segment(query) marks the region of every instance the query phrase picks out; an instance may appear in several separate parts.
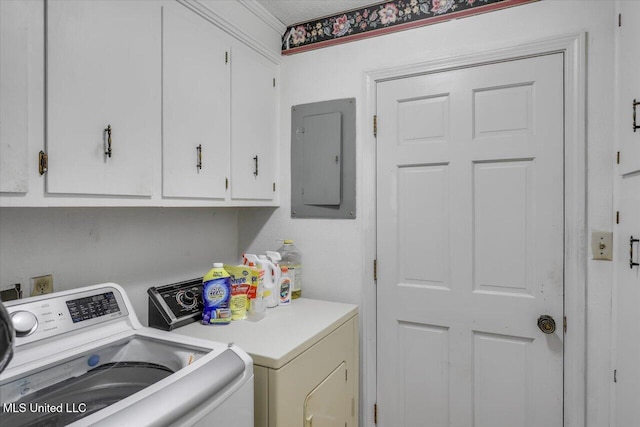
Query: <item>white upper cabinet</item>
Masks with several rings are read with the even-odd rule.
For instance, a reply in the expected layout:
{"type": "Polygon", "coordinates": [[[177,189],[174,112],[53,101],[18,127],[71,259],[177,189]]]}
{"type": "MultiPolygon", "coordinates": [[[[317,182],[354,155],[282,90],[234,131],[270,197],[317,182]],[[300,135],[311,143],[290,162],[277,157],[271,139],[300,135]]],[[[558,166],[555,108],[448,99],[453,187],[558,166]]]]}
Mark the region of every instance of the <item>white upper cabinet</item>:
{"type": "Polygon", "coordinates": [[[220,199],[225,200],[228,191],[230,143],[229,137],[230,69],[228,58],[230,39],[223,31],[178,3],[171,3],[163,6],[162,19],[163,81],[162,190],[163,197],[220,199]]]}
{"type": "Polygon", "coordinates": [[[251,10],[236,2],[181,0],[94,0],[0,1],[0,206],[277,206],[276,186],[278,98],[277,77],[280,52],[268,46],[278,45],[279,33],[264,21],[261,25],[251,10]],[[48,170],[38,173],[38,152],[48,156],[48,170]]]}
{"type": "Polygon", "coordinates": [[[107,1],[47,1],[47,134],[46,141],[49,159],[49,171],[47,177],[47,193],[132,196],[151,196],[153,184],[154,154],[160,144],[161,128],[161,3],[150,1],[107,1]]]}
{"type": "Polygon", "coordinates": [[[263,55],[238,42],[233,44],[231,59],[231,185],[231,200],[273,200],[275,192],[277,151],[277,66],[263,55]]]}
{"type": "Polygon", "coordinates": [[[28,75],[26,71],[28,67],[28,37],[27,6],[26,2],[10,1],[0,1],[0,192],[13,193],[25,193],[29,191],[27,167],[28,141],[28,75]]]}

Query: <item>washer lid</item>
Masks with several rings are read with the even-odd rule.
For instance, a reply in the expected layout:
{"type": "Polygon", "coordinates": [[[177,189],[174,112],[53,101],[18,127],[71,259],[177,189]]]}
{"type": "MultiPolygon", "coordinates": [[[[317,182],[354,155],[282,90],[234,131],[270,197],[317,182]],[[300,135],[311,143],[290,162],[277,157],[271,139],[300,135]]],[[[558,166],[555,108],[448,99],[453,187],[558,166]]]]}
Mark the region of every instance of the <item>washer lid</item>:
{"type": "Polygon", "coordinates": [[[199,366],[193,370],[185,369],[172,375],[152,386],[87,418],[82,421],[93,426],[136,425],[170,425],[179,421],[185,415],[203,405],[209,404],[211,400],[232,393],[230,384],[241,384],[252,377],[251,368],[246,365],[244,360],[232,349],[227,349],[222,353],[210,359],[209,355],[197,362],[199,366]]]}
{"type": "MultiPolygon", "coordinates": [[[[132,361],[130,352],[121,345],[113,358],[106,358],[108,363],[91,365],[100,359],[101,352],[83,354],[74,360],[62,361],[54,366],[40,367],[27,375],[18,377],[0,386],[0,393],[3,397],[3,404],[0,408],[0,425],[22,426],[35,425],[65,425],[78,422],[82,425],[159,425],[170,424],[192,410],[225,392],[232,383],[242,383],[251,376],[250,365],[232,349],[211,352],[188,358],[181,369],[175,371],[162,364],[132,361]],[[111,361],[123,357],[119,363],[111,361]]],[[[168,355],[164,357],[171,364],[171,357],[188,357],[178,345],[175,356],[168,355]]],[[[141,345],[134,337],[130,346],[136,347],[141,345]]],[[[113,352],[106,348],[103,357],[113,352]]],[[[155,359],[163,359],[156,354],[155,359]]]]}

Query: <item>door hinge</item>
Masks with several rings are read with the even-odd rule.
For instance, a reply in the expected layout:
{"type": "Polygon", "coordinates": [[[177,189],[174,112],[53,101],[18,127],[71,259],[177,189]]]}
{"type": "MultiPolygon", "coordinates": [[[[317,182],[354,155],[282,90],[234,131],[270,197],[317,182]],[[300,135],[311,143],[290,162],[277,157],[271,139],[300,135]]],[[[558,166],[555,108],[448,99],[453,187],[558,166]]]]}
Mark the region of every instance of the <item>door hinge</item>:
{"type": "Polygon", "coordinates": [[[616,160],[617,164],[620,164],[620,151],[617,151],[616,160]]]}
{"type": "Polygon", "coordinates": [[[374,281],[377,281],[377,259],[374,259],[373,264],[373,271],[374,281]]]}
{"type": "Polygon", "coordinates": [[[38,159],[39,165],[39,171],[40,175],[42,175],[47,172],[48,172],[48,156],[44,151],[40,151],[39,154],[39,161],[38,159]]]}
{"type": "Polygon", "coordinates": [[[614,369],[613,378],[614,383],[617,383],[617,370],[615,370],[614,369]]]}
{"type": "Polygon", "coordinates": [[[374,137],[377,137],[377,115],[374,115],[373,118],[373,131],[374,137]]]}
{"type": "Polygon", "coordinates": [[[567,318],[565,315],[563,318],[563,329],[565,335],[567,331],[567,318]]]}
{"type": "Polygon", "coordinates": [[[377,419],[378,419],[377,417],[378,413],[377,404],[376,402],[374,405],[374,424],[377,424],[377,419]]]}
{"type": "Polygon", "coordinates": [[[616,211],[616,224],[619,224],[620,222],[620,212],[618,211],[616,211]]]}
{"type": "Polygon", "coordinates": [[[228,190],[229,186],[229,179],[227,178],[225,178],[225,189],[228,190]]]}

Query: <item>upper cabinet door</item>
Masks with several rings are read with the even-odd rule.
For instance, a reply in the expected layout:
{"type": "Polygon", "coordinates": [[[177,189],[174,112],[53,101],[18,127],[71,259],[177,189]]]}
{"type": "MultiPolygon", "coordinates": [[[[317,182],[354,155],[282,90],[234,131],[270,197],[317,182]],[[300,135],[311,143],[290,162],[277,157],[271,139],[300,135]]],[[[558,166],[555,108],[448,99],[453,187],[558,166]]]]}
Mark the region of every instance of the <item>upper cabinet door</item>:
{"type": "Polygon", "coordinates": [[[0,192],[17,193],[28,193],[27,153],[28,145],[28,79],[28,26],[27,17],[29,5],[25,2],[11,1],[0,1],[0,192]]]}
{"type": "Polygon", "coordinates": [[[228,36],[209,22],[177,3],[170,3],[163,7],[162,29],[163,41],[163,197],[172,197],[226,199],[229,171],[230,142],[229,137],[229,98],[230,94],[228,54],[230,41],[228,36]]]}
{"type": "Polygon", "coordinates": [[[152,195],[153,171],[161,130],[161,2],[132,0],[126,1],[47,1],[47,146],[49,158],[49,170],[47,178],[47,192],[53,193],[140,196],[152,195]]]}
{"type": "Polygon", "coordinates": [[[276,82],[277,66],[267,58],[241,43],[235,43],[232,50],[231,71],[231,138],[232,142],[231,155],[231,197],[235,200],[272,200],[274,196],[276,170],[277,134],[277,93],[276,82]]]}

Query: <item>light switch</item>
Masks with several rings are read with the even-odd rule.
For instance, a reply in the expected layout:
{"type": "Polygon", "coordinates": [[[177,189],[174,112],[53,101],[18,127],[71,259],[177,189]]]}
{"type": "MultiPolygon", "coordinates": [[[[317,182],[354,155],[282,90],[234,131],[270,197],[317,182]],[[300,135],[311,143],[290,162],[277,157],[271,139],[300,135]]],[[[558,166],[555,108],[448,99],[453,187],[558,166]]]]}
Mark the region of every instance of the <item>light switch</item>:
{"type": "Polygon", "coordinates": [[[593,231],[592,234],[592,244],[593,260],[605,260],[612,261],[613,237],[613,232],[607,232],[593,231]]]}

